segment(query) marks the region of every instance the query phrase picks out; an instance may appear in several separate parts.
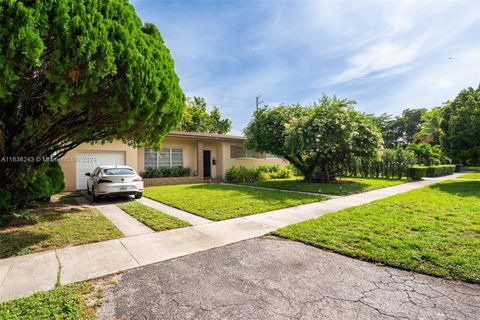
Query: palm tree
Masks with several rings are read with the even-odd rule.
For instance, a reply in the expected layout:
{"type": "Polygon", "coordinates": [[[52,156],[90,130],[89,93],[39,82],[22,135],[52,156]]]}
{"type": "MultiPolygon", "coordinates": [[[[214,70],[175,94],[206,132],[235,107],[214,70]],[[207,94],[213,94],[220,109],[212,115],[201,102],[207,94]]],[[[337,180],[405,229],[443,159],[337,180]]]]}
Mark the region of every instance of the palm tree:
{"type": "Polygon", "coordinates": [[[422,118],[423,122],[420,126],[420,131],[414,135],[414,143],[428,143],[432,145],[440,144],[440,139],[443,134],[443,130],[439,127],[442,120],[441,110],[438,106],[437,108],[433,108],[430,112],[425,113],[422,118]]]}

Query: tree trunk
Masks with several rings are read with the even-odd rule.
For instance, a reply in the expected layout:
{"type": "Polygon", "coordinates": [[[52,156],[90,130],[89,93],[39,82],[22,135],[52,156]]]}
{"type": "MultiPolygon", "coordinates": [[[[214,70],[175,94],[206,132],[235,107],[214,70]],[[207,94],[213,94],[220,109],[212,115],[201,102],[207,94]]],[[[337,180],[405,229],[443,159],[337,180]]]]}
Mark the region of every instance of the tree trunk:
{"type": "Polygon", "coordinates": [[[328,165],[321,165],[318,167],[313,164],[309,165],[305,164],[298,160],[298,157],[290,157],[284,158],[289,161],[293,165],[303,174],[305,181],[318,182],[327,183],[331,182],[335,180],[335,176],[331,174],[328,165]],[[317,170],[320,166],[321,170],[317,170]]]}

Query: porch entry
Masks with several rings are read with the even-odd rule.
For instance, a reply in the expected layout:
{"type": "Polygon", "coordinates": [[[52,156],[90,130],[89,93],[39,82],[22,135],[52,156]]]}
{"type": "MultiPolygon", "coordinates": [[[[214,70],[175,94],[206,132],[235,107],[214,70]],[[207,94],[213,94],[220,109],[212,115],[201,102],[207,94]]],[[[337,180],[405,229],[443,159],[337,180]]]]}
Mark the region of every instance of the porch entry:
{"type": "Polygon", "coordinates": [[[206,178],[210,178],[211,176],[211,151],[209,150],[203,150],[203,167],[204,177],[206,178]]]}

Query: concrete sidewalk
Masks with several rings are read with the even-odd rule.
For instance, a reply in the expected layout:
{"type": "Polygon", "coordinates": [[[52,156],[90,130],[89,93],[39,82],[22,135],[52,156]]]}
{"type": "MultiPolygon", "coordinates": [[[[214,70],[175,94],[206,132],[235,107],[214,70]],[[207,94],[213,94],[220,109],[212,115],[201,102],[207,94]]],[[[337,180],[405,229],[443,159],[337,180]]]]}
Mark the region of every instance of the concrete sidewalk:
{"type": "Polygon", "coordinates": [[[150,228],[128,214],[122,210],[114,204],[93,204],[93,208],[94,207],[99,210],[127,237],[132,236],[152,233],[155,231],[150,228]]]}
{"type": "Polygon", "coordinates": [[[141,235],[62,249],[0,260],[0,302],[29,294],[34,292],[53,288],[57,281],[57,275],[60,270],[60,284],[67,284],[91,279],[149,264],[170,259],[261,236],[284,226],[324,215],[324,214],[359,205],[405,192],[445,180],[456,178],[457,174],[446,177],[432,178],[419,181],[320,202],[222,221],[195,225],[191,227],[141,235]]]}

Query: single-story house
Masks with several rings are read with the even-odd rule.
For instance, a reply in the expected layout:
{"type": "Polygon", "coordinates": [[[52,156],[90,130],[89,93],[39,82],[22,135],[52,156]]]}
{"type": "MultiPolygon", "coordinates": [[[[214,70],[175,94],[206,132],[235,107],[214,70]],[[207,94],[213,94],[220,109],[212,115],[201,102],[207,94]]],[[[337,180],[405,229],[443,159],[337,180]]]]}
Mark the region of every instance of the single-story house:
{"type": "Polygon", "coordinates": [[[196,181],[213,178],[222,179],[225,175],[226,170],[232,166],[244,166],[248,168],[261,165],[286,164],[284,160],[268,154],[255,153],[245,149],[243,145],[246,138],[240,136],[208,133],[178,132],[174,131],[169,133],[162,142],[163,150],[159,151],[148,148],[134,148],[120,141],[104,144],[82,144],[67,153],[60,163],[65,177],[65,190],[70,191],[86,189],[86,178],[85,173],[93,171],[97,166],[106,165],[129,165],[141,174],[149,167],[174,167],[183,166],[191,169],[192,181],[196,181]]]}

